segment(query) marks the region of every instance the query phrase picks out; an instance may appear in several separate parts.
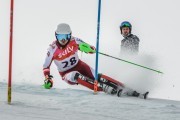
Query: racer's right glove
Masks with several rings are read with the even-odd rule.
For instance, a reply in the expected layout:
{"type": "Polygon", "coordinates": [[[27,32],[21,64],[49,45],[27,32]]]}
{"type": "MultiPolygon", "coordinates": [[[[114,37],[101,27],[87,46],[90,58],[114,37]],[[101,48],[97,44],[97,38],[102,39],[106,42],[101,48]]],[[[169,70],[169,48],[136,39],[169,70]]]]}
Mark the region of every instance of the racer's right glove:
{"type": "Polygon", "coordinates": [[[53,76],[51,75],[46,75],[45,77],[44,84],[43,85],[45,89],[51,89],[53,86],[53,79],[52,81],[53,76]]]}

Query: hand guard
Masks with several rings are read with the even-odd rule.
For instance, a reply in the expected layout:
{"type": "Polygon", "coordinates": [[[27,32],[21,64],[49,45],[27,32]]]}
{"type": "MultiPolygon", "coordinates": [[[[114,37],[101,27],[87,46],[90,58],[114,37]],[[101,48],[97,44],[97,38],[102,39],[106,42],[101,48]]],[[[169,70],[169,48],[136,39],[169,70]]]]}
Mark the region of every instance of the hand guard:
{"type": "Polygon", "coordinates": [[[96,52],[96,50],[94,46],[90,46],[90,45],[86,43],[83,43],[79,44],[79,50],[86,53],[90,53],[91,54],[96,52]]]}
{"type": "Polygon", "coordinates": [[[45,77],[44,84],[45,85],[43,85],[45,89],[49,89],[53,87],[53,79],[52,81],[53,76],[51,75],[46,75],[45,77]]]}
{"type": "Polygon", "coordinates": [[[91,54],[95,53],[96,49],[94,46],[90,46],[92,52],[87,52],[91,54]]]}

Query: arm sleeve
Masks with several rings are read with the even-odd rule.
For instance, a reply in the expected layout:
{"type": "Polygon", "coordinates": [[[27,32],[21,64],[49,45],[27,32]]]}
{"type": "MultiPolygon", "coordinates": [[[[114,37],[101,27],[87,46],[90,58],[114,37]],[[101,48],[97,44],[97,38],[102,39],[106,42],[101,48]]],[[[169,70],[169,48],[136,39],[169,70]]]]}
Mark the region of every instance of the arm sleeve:
{"type": "Polygon", "coordinates": [[[76,37],[74,37],[75,40],[78,45],[82,43],[86,43],[81,39],[76,37]]]}
{"type": "Polygon", "coordinates": [[[120,46],[121,52],[123,52],[125,48],[124,43],[125,40],[123,39],[121,42],[121,48],[120,46]]]}
{"type": "Polygon", "coordinates": [[[53,46],[50,46],[47,51],[46,57],[43,65],[43,70],[44,76],[49,75],[50,75],[50,66],[53,60],[53,55],[55,47],[53,50],[53,46]]]}
{"type": "Polygon", "coordinates": [[[139,41],[140,41],[138,37],[136,36],[134,36],[133,40],[134,38],[134,50],[138,52],[139,50],[139,41]]]}

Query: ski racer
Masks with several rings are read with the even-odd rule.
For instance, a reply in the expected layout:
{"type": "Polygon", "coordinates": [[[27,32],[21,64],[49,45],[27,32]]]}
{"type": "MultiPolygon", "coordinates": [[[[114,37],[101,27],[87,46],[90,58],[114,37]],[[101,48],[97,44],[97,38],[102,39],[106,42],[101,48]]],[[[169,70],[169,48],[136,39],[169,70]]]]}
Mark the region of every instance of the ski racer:
{"type": "MultiPolygon", "coordinates": [[[[80,84],[93,90],[95,77],[94,73],[95,73],[93,68],[92,68],[84,62],[79,59],[78,54],[78,50],[80,50],[87,53],[88,54],[93,54],[95,50],[95,47],[88,44],[76,37],[72,36],[72,32],[70,27],[67,23],[62,23],[58,25],[56,30],[55,33],[56,40],[49,46],[43,67],[43,72],[45,77],[44,84],[44,88],[49,89],[53,87],[53,79],[52,81],[53,76],[50,73],[50,67],[53,60],[55,64],[56,65],[60,75],[65,82],[72,85],[76,85],[80,84]],[[83,47],[89,47],[89,49],[83,49],[83,47]]],[[[130,96],[141,97],[145,99],[146,99],[148,93],[142,94],[130,89],[127,89],[124,84],[120,83],[120,82],[102,74],[99,74],[98,83],[98,91],[103,91],[110,94],[114,94],[118,96],[122,96],[122,93],[130,96]]]]}

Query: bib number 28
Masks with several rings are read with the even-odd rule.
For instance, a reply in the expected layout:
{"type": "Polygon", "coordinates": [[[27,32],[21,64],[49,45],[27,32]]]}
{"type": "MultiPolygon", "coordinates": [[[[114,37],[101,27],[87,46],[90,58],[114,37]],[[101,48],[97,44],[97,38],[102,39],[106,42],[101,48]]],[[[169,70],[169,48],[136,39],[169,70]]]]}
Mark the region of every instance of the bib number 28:
{"type": "Polygon", "coordinates": [[[75,64],[77,61],[75,57],[73,57],[68,61],[61,62],[64,64],[63,68],[69,67],[69,64],[71,66],[75,64]]]}

